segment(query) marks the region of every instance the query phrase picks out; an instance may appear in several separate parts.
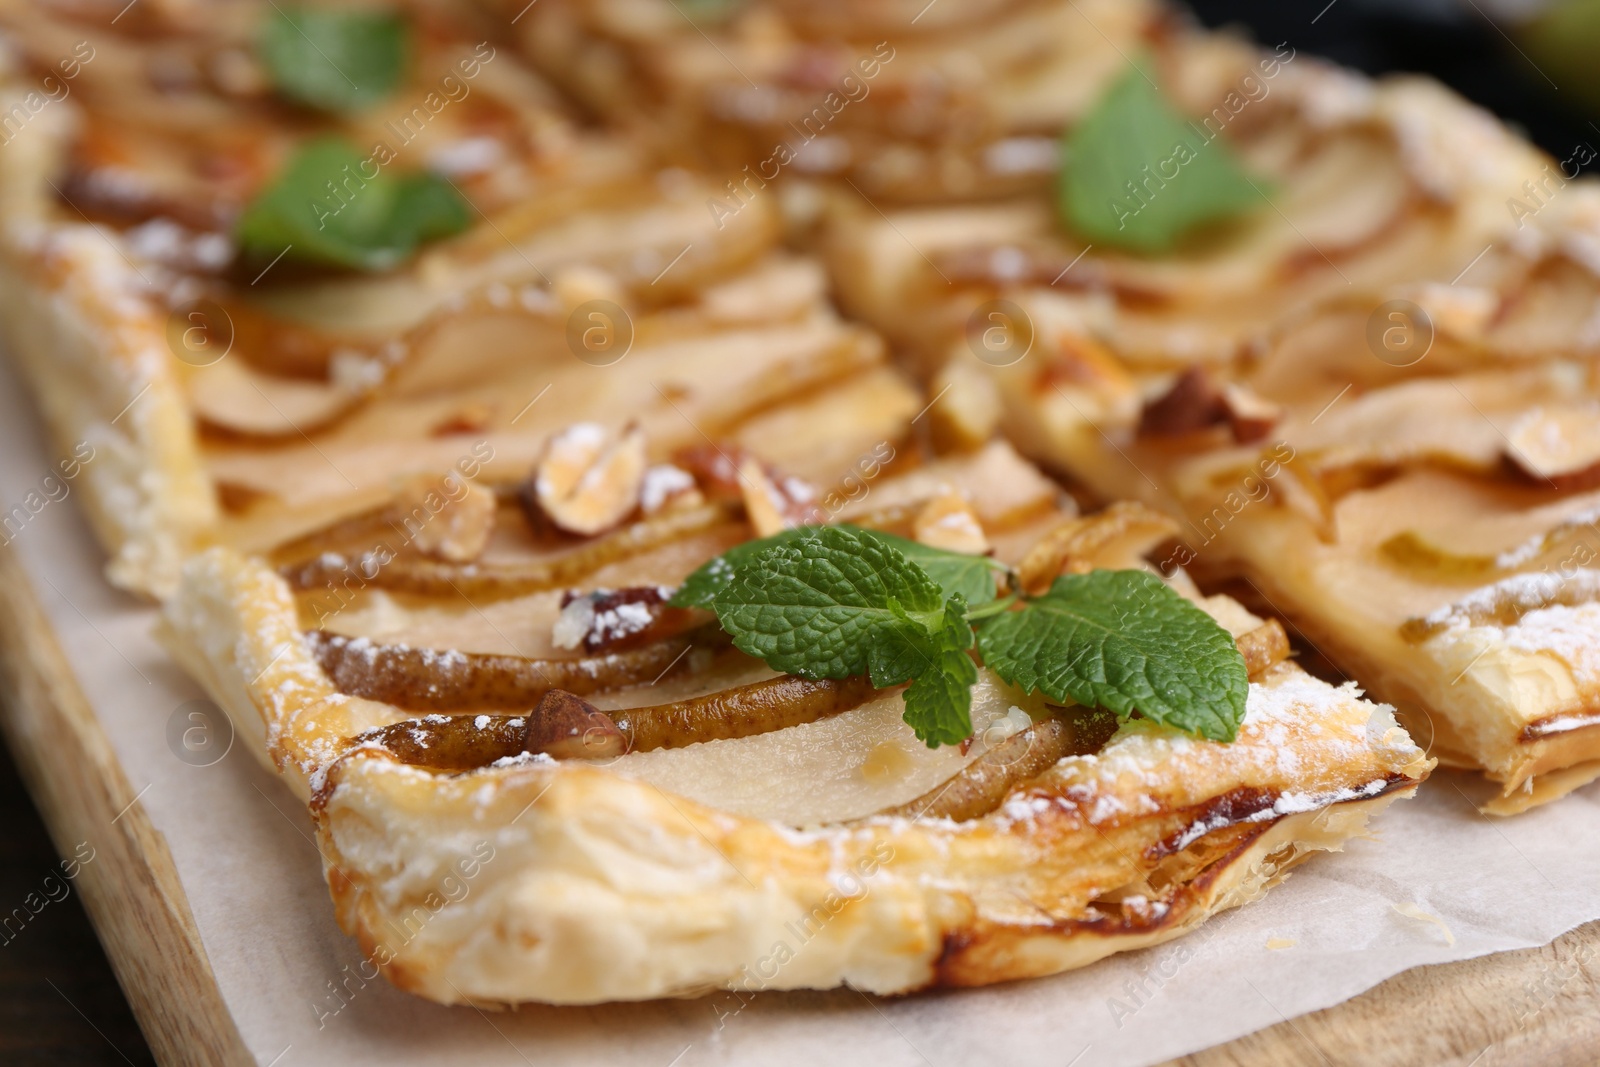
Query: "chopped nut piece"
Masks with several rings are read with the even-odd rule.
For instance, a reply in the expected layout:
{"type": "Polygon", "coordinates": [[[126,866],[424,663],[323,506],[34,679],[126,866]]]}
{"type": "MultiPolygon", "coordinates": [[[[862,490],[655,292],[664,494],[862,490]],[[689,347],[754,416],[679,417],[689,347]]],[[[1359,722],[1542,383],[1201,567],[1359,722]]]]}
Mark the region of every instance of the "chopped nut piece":
{"type": "Polygon", "coordinates": [[[968,503],[959,493],[948,491],[927,502],[913,521],[914,539],[922,544],[950,551],[982,556],[990,551],[990,546],[980,521],[968,503]]]}
{"type": "Polygon", "coordinates": [[[395,524],[407,538],[409,546],[421,554],[454,563],[464,563],[476,559],[483,551],[494,528],[497,501],[493,492],[452,473],[441,477],[420,477],[404,483],[397,494],[394,506],[398,514],[395,524]]]}
{"type": "Polygon", "coordinates": [[[1517,423],[1509,433],[1506,459],[1513,469],[1531,481],[1548,484],[1562,492],[1583,491],[1600,485],[1600,405],[1572,403],[1535,408],[1517,423]]]}
{"type": "Polygon", "coordinates": [[[1086,573],[1098,567],[1115,568],[1133,566],[1145,552],[1177,533],[1179,527],[1172,519],[1136,502],[1119,502],[1096,514],[1071,520],[1044,537],[1029,551],[1016,569],[1022,590],[1031,595],[1043,595],[1060,575],[1086,573]]]}
{"type": "Polygon", "coordinates": [[[1248,674],[1253,678],[1275,664],[1287,658],[1290,650],[1287,635],[1281,623],[1275,619],[1268,619],[1262,625],[1239,636],[1236,640],[1236,644],[1245,660],[1248,674]]]}
{"type": "Polygon", "coordinates": [[[676,457],[677,462],[694,475],[701,489],[714,500],[743,500],[749,487],[742,475],[747,463],[753,463],[763,475],[768,487],[774,494],[775,505],[791,526],[822,521],[814,502],[817,495],[815,489],[801,478],[786,474],[771,464],[762,461],[747,449],[731,444],[707,444],[684,449],[676,457]]]}
{"type": "Polygon", "coordinates": [[[1229,384],[1223,388],[1222,395],[1223,405],[1235,442],[1249,443],[1263,439],[1282,418],[1283,410],[1281,406],[1263,398],[1242,386],[1229,384]]]}
{"type": "Polygon", "coordinates": [[[528,717],[524,751],[545,753],[557,759],[588,759],[620,756],[628,750],[627,740],[610,716],[583,699],[565,690],[551,688],[528,717]]]}
{"type": "Polygon", "coordinates": [[[638,505],[647,462],[644,434],[635,426],[630,426],[615,440],[597,423],[578,423],[552,438],[535,472],[532,496],[538,512],[563,531],[590,537],[620,525],[638,505]]]}
{"type": "Polygon", "coordinates": [[[1191,366],[1180,375],[1163,395],[1145,404],[1139,427],[1140,435],[1173,436],[1191,433],[1211,428],[1227,418],[1227,410],[1222,394],[1203,367],[1191,366]]]}
{"type": "Polygon", "coordinates": [[[760,462],[753,457],[746,457],[739,467],[739,481],[747,517],[758,538],[768,537],[797,524],[787,513],[789,502],[769,477],[760,462]]]}
{"type": "Polygon", "coordinates": [[[1283,412],[1280,406],[1237,384],[1218,386],[1203,367],[1191,366],[1178,377],[1166,393],[1145,404],[1138,433],[1149,436],[1176,436],[1200,432],[1224,424],[1228,425],[1236,442],[1247,443],[1261,439],[1281,420],[1283,412]]]}
{"type": "Polygon", "coordinates": [[[991,377],[976,367],[971,359],[958,357],[949,361],[929,386],[936,399],[927,412],[934,445],[940,452],[969,451],[979,448],[992,438],[1003,414],[998,386],[991,377]]]}
{"type": "Polygon", "coordinates": [[[646,469],[641,491],[641,509],[645,515],[653,515],[669,507],[686,507],[697,506],[704,503],[704,497],[698,490],[694,477],[688,472],[672,464],[659,464],[646,469]]]}
{"type": "Polygon", "coordinates": [[[666,606],[674,590],[669,587],[643,586],[612,590],[596,590],[584,593],[570,591],[563,595],[561,613],[553,627],[552,641],[556,648],[573,649],[581,647],[589,653],[610,652],[633,648],[673,636],[698,624],[705,617],[693,611],[666,606]]]}

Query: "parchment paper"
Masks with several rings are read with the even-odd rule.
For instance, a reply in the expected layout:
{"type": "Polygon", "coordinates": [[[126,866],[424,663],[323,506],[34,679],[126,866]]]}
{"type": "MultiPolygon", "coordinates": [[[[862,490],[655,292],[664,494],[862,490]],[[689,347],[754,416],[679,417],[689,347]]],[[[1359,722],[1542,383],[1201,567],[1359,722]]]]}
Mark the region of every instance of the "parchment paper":
{"type": "MultiPolygon", "coordinates": [[[[71,497],[46,505],[13,541],[148,816],[168,842],[223,994],[250,1049],[263,1066],[445,1064],[694,1067],[719,1064],[1038,1065],[1085,1067],[1143,1064],[1194,1051],[1347,998],[1406,968],[1541,944],[1600,914],[1600,785],[1515,820],[1489,822],[1471,804],[1472,779],[1438,773],[1413,801],[1398,802],[1376,822],[1377,839],[1356,841],[1343,854],[1314,858],[1260,902],[1220,916],[1188,938],[1051,979],[882,1001],[853,992],[768,994],[576,1009],[529,1008],[499,1014],[440,1007],[361,978],[361,953],[335,924],[305,810],[238,745],[212,766],[190,766],[168,747],[169,719],[201,691],[166,660],[149,635],[154,610],[110,589],[101,576],[102,558],[71,497]],[[1437,916],[1449,929],[1407,916],[1395,906],[1437,916]]],[[[11,367],[0,357],[0,511],[21,503],[61,459],[40,444],[46,439],[11,367]]]]}

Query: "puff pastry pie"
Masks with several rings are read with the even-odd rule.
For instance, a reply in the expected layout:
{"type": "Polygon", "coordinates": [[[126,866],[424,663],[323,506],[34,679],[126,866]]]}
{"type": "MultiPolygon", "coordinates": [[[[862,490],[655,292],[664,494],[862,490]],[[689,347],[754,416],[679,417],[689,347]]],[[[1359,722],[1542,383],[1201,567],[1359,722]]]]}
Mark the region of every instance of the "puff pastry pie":
{"type": "MultiPolygon", "coordinates": [[[[218,548],[193,559],[164,614],[167,647],[232,714],[254,751],[311,805],[340,921],[396,984],[440,1001],[584,1003],[734,989],[853,987],[883,993],[1047,974],[1179,935],[1216,911],[1252,900],[1301,860],[1359,833],[1372,812],[1413,791],[1433,764],[1381,706],[1308,675],[1288,660],[1282,632],[1225,597],[1201,598],[1179,573],[1173,581],[1239,639],[1253,670],[1245,719],[1235,742],[1202,741],[1148,721],[1050,706],[983,671],[973,691],[973,737],[960,746],[924,747],[903,720],[903,691],[780,675],[734,649],[710,626],[662,608],[655,592],[751,529],[738,504],[714,517],[693,497],[594,541],[553,552],[530,531],[441,586],[425,558],[408,547],[371,572],[335,614],[292,560],[273,567],[218,548]],[[663,544],[650,529],[675,514],[679,534],[663,544]]],[[[907,517],[949,492],[961,494],[1000,558],[1020,563],[1034,543],[1068,533],[1084,566],[1134,567],[1172,525],[1137,507],[1082,519],[1057,509],[1055,489],[1001,443],[970,455],[899,466],[839,518],[913,532],[907,517]]],[[[364,543],[352,527],[349,542],[322,551],[348,557],[364,543]]],[[[695,496],[713,500],[714,482],[702,478],[695,496]]]]}
{"type": "MultiPolygon", "coordinates": [[[[486,38],[466,36],[472,21],[419,6],[408,15],[413,47],[399,86],[365,111],[328,114],[289,109],[265,84],[250,43],[273,5],[143,5],[94,41],[64,97],[41,108],[0,155],[1,293],[8,336],[63,452],[86,440],[97,457],[82,472],[85,505],[112,557],[108,574],[118,585],[159,594],[172,589],[182,557],[211,543],[256,551],[391,496],[405,476],[418,471],[526,469],[552,425],[596,414],[664,422],[657,439],[698,437],[686,417],[719,433],[778,391],[851,378],[856,389],[902,391],[882,407],[886,419],[914,397],[883,379],[881,343],[824,308],[817,268],[777,256],[763,270],[743,271],[773,249],[778,228],[773,205],[759,205],[719,228],[705,214],[706,180],[650,164],[624,139],[575,127],[546,87],[486,38]],[[442,173],[467,229],[375,274],[334,274],[278,249],[320,236],[324,215],[354,215],[376,202],[374,175],[442,173]],[[354,163],[304,194],[317,221],[253,260],[236,247],[240,216],[304,149],[333,140],[361,148],[354,163]],[[604,370],[635,346],[677,343],[685,357],[673,380],[624,400],[599,389],[629,376],[604,370]],[[700,324],[729,346],[759,353],[730,377],[724,360],[690,340],[700,324]],[[630,313],[699,299],[698,309],[647,324],[630,313]],[[566,398],[562,415],[532,401],[547,387],[566,398]],[[542,368],[528,350],[561,351],[560,368],[542,368]],[[170,84],[151,73],[175,67],[193,76],[170,84]],[[715,365],[717,396],[708,396],[702,374],[715,365]],[[742,271],[730,290],[713,284],[742,271]]],[[[13,57],[7,92],[24,107],[36,79],[86,37],[69,10],[12,2],[0,8],[13,57]]]]}
{"type": "MultiPolygon", "coordinates": [[[[881,215],[844,194],[831,199],[828,258],[844,305],[905,347],[935,389],[951,389],[950,433],[968,438],[1001,427],[1024,452],[1077,481],[1095,499],[1141,498],[1185,519],[1184,541],[1164,562],[1213,580],[1242,579],[1241,596],[1289,617],[1321,652],[1390,702],[1443,760],[1484,770],[1504,791],[1487,809],[1506,814],[1555,797],[1600,775],[1594,660],[1600,645],[1590,590],[1599,537],[1591,491],[1600,481],[1592,311],[1600,291],[1600,186],[1564,177],[1560,165],[1437,85],[1406,77],[1373,82],[1293,54],[1263,52],[1224,37],[1173,34],[1149,53],[1149,72],[1177,108],[1235,153],[1263,190],[1254,207],[1219,230],[1155,256],[1071,238],[1044,192],[976,206],[906,208],[881,215]],[[1013,331],[996,352],[983,349],[994,328],[1013,331]]],[[[1141,188],[1147,207],[1166,194],[1153,183],[1141,188]]],[[[1122,211],[1145,210],[1129,192],[1122,211]]]]}
{"type": "MultiPolygon", "coordinates": [[[[1042,154],[1122,70],[1122,44],[1144,42],[1200,98],[1255,58],[1234,44],[1187,37],[1146,4],[1019,2],[931,8],[844,96],[796,170],[832,183],[715,207],[728,182],[683,165],[738,158],[773,135],[767,103],[810,93],[906,6],[755,4],[689,31],[662,6],[543,1],[525,17],[532,61],[616,128],[588,129],[461,8],[417,3],[396,16],[145,3],[77,63],[72,96],[39,109],[0,160],[0,301],[10,338],[60,442],[92,441],[86,498],[118,584],[163,596],[162,639],[312,813],[340,922],[397,985],[439,1001],[589,1003],[733,989],[852,987],[880,994],[1048,974],[1182,934],[1216,911],[1253,900],[1313,852],[1336,850],[1435,765],[1384,706],[1296,667],[1283,628],[1224,595],[1204,596],[1172,554],[1178,527],[1146,504],[1124,502],[1087,517],[1023,453],[1070,473],[1099,496],[1193,508],[1254,454],[1204,426],[1181,449],[1132,438],[1120,449],[1155,476],[1131,485],[1098,443],[1134,425],[1191,363],[1277,403],[1270,427],[1290,427],[1303,398],[1238,349],[1265,331],[1278,345],[1348,305],[1291,234],[1269,223],[1209,263],[1084,259],[1069,291],[1033,285],[1067,253],[1038,202],[1051,171],[1042,154]],[[1239,677],[1239,717],[1224,740],[1192,736],[1149,712],[1047,696],[976,657],[959,595],[952,676],[975,675],[955,742],[935,745],[911,719],[919,678],[771,668],[717,615],[675,599],[701,567],[804,525],[995,564],[1010,594],[1041,599],[1070,579],[1129,573],[1219,638],[1239,677]],[[943,365],[972,299],[1004,293],[1038,321],[1041,357],[1013,374],[943,365]],[[388,63],[341,82],[266,64],[347,16],[388,63]],[[887,240],[860,193],[909,201],[1019,195],[1015,202],[897,213],[917,259],[887,240]],[[965,376],[928,390],[889,359],[885,332],[919,369],[965,376]],[[706,49],[737,55],[753,78],[734,82],[706,49]],[[658,132],[629,129],[623,113],[645,101],[658,132]],[[390,212],[387,245],[358,221],[390,212]],[[946,63],[954,42],[969,45],[970,71],[946,63]],[[838,298],[884,333],[844,318],[829,299],[838,298]],[[796,250],[821,219],[825,242],[796,250]],[[960,283],[930,286],[923,264],[960,283]]],[[[1380,96],[1324,71],[1262,115],[1258,161],[1311,201],[1357,183],[1400,221],[1359,234],[1329,221],[1372,287],[1427,274],[1384,241],[1433,266],[1472,234],[1447,209],[1459,187],[1407,184],[1452,149],[1437,94],[1380,96]]],[[[1491,621],[1549,633],[1516,587],[1506,599],[1418,600],[1396,633],[1452,663],[1491,621]]],[[[21,94],[79,40],[72,10],[4,3],[8,93],[21,94]]],[[[1497,404],[1529,404],[1573,375],[1573,362],[1473,366],[1497,404]]],[[[1329,478],[1268,513],[1323,531],[1375,478],[1329,478]]],[[[1431,421],[1418,438],[1482,452],[1472,433],[1431,421]]],[[[1215,575],[1252,556],[1242,547],[1193,562],[1215,575]]],[[[1472,554],[1448,544],[1427,559],[1447,571],[1472,554]]],[[[996,619],[1012,604],[991,587],[978,611],[996,619]]],[[[1380,453],[1396,468],[1432,451],[1380,453]]]]}

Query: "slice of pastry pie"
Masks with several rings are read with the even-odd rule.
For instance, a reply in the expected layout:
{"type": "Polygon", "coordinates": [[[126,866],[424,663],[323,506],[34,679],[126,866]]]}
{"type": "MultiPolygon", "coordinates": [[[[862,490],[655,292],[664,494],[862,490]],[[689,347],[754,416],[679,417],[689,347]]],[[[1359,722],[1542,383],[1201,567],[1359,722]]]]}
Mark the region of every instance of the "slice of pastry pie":
{"type": "Polygon", "coordinates": [[[1505,792],[1488,810],[1511,813],[1600,776],[1600,731],[1593,667],[1600,645],[1591,592],[1600,392],[1592,364],[1595,299],[1600,296],[1600,190],[1437,87],[1405,78],[1376,84],[1299,57],[1263,53],[1224,38],[1176,36],[1151,53],[1065,139],[1078,159],[1114,118],[1129,140],[1175,116],[1181,151],[1132,160],[1126,183],[1101,182],[1102,201],[1073,200],[1096,180],[1067,164],[1056,191],[991,204],[875,212],[838,197],[828,255],[842,302],[906,348],[942,399],[929,417],[951,440],[979,439],[995,429],[1102,500],[1137,497],[1185,518],[1184,543],[1166,562],[1217,580],[1244,578],[1254,605],[1285,613],[1324,652],[1404,716],[1444,760],[1484,770],[1505,792]],[[1204,180],[1241,182],[1245,199],[1186,228],[1199,166],[1222,152],[1231,160],[1204,180]]]}
{"type": "Polygon", "coordinates": [[[648,164],[625,140],[577,128],[542,84],[461,17],[447,19],[425,5],[388,14],[249,3],[233,5],[138,5],[112,26],[68,6],[0,5],[8,56],[4,90],[24,118],[0,154],[0,302],[11,347],[35,389],[59,450],[93,455],[80,472],[87,509],[112,558],[108,573],[121,586],[169,592],[185,554],[213,543],[257,550],[395,496],[410,473],[527,467],[553,425],[588,417],[650,421],[657,441],[731,432],[780,394],[836,383],[879,398],[871,417],[891,419],[915,397],[885,376],[878,340],[827,310],[814,266],[773,255],[778,226],[771,206],[757,206],[719,228],[706,216],[704,180],[648,164]],[[647,381],[617,362],[663,346],[680,354],[671,374],[647,381]],[[729,349],[757,353],[730,366],[729,349]]]}
{"type": "MultiPolygon", "coordinates": [[[[626,479],[628,511],[581,538],[558,527],[580,513],[594,483],[615,485],[629,438],[581,423],[558,434],[518,495],[499,494],[493,547],[470,564],[445,563],[416,545],[455,527],[454,511],[408,520],[380,511],[350,518],[264,561],[217,548],[191,560],[163,618],[167,647],[231,714],[253,751],[311,806],[340,923],[395,984],[438,1001],[586,1003],[732,990],[850,986],[879,994],[1048,974],[1182,934],[1218,910],[1252,901],[1302,859],[1358,835],[1373,812],[1415,789],[1433,764],[1381,706],[1309,676],[1288,659],[1283,630],[1224,597],[1201,597],[1180,570],[1163,585],[1143,557],[1174,533],[1171,521],[1136,504],[1081,518],[1005,443],[929,459],[898,437],[862,455],[849,489],[818,495],[768,457],[773,435],[679,451],[672,478],[626,479]],[[1238,671],[1238,716],[1211,741],[1153,716],[1181,691],[1159,682],[1138,714],[1048,697],[1049,680],[1014,685],[1009,649],[987,627],[1029,635],[1024,615],[1072,590],[1125,579],[1141,593],[1117,601],[1106,642],[1139,633],[1144,612],[1181,614],[1191,636],[1149,655],[1183,677],[1205,662],[1238,671]],[[945,664],[968,718],[926,744],[928,698],[879,667],[772,666],[784,654],[760,644],[853,625],[862,602],[833,586],[805,626],[737,621],[756,597],[792,580],[814,582],[785,612],[817,608],[816,566],[843,568],[859,592],[904,571],[909,558],[972,601],[984,667],[958,648],[945,664]],[[1026,607],[1007,611],[996,583],[1023,593],[1026,607]]],[[[829,448],[833,429],[858,417],[842,390],[782,424],[792,456],[829,448]]],[[[923,608],[915,574],[882,633],[896,633],[923,608]]],[[[1112,704],[1126,663],[1109,656],[1099,681],[1112,704]]],[[[1190,709],[1227,718],[1218,701],[1190,709]]]]}
{"type": "Polygon", "coordinates": [[[966,199],[1047,185],[1058,158],[1057,131],[1092,105],[1103,85],[1160,25],[1158,7],[1143,0],[1004,0],[932,5],[920,0],[718,0],[683,5],[672,0],[559,0],[528,7],[516,0],[486,5],[509,23],[523,51],[541,71],[613,123],[710,170],[722,182],[709,206],[721,218],[729,218],[779,177],[807,176],[849,181],[865,197],[897,200],[966,199]]]}

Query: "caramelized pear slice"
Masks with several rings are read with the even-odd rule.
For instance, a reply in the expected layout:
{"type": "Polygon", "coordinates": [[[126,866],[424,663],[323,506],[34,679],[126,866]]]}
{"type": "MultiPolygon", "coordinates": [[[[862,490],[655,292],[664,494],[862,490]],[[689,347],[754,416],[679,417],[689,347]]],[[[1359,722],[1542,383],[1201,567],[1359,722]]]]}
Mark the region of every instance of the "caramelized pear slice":
{"type": "Polygon", "coordinates": [[[530,707],[553,688],[584,694],[654,681],[671,671],[684,669],[690,657],[683,655],[689,647],[716,648],[726,644],[727,638],[714,626],[632,650],[591,657],[539,659],[380,644],[366,637],[352,638],[317,629],[304,634],[309,649],[331,681],[342,692],[413,710],[458,711],[530,707]]]}
{"type": "Polygon", "coordinates": [[[209,425],[255,437],[299,436],[319,429],[337,420],[362,399],[363,394],[338,385],[260,374],[239,358],[227,359],[194,370],[189,385],[189,399],[196,416],[209,425]]]}
{"type": "MultiPolygon", "coordinates": [[[[317,545],[318,537],[304,538],[274,554],[291,559],[280,566],[280,574],[297,590],[320,588],[331,582],[336,586],[356,568],[367,586],[431,596],[462,596],[474,600],[507,598],[572,586],[602,567],[659,546],[708,531],[731,520],[725,506],[713,504],[679,510],[670,510],[593,539],[559,555],[527,560],[458,564],[396,553],[382,543],[354,549],[330,547],[309,558],[303,558],[317,545]],[[351,551],[364,558],[353,559],[344,553],[351,551]]],[[[329,530],[329,537],[347,537],[356,530],[382,531],[382,522],[369,516],[352,519],[329,530]]]]}
{"type": "Polygon", "coordinates": [[[944,783],[908,803],[884,810],[880,815],[909,818],[945,818],[961,821],[982,817],[1000,806],[1007,796],[1067,756],[1097,753],[1117,730],[1117,721],[1113,713],[1097,710],[1072,709],[1076,713],[1069,721],[1064,710],[1016,733],[992,747],[944,783]]]}
{"type": "Polygon", "coordinates": [[[523,740],[526,733],[526,719],[521,716],[479,714],[475,715],[430,715],[420,719],[403,721],[361,734],[355,739],[357,747],[380,746],[408,765],[441,771],[460,772],[486,766],[498,759],[515,756],[523,751],[523,740]]]}
{"type": "Polygon", "coordinates": [[[1593,527],[1597,517],[1596,512],[1590,509],[1566,519],[1546,531],[1496,554],[1460,552],[1439,545],[1427,533],[1411,530],[1392,536],[1380,544],[1379,551],[1388,562],[1423,579],[1441,582],[1481,582],[1507,576],[1559,550],[1563,550],[1593,527]]]}
{"type": "Polygon", "coordinates": [[[548,691],[528,719],[527,751],[546,752],[558,758],[603,758],[636,751],[683,747],[700,742],[747,737],[808,723],[860,706],[878,693],[866,678],[808,680],[787,674],[696,697],[662,704],[603,712],[570,692],[548,691]]]}

